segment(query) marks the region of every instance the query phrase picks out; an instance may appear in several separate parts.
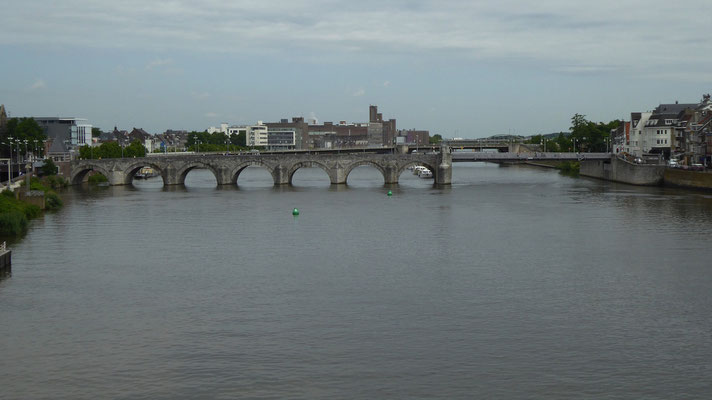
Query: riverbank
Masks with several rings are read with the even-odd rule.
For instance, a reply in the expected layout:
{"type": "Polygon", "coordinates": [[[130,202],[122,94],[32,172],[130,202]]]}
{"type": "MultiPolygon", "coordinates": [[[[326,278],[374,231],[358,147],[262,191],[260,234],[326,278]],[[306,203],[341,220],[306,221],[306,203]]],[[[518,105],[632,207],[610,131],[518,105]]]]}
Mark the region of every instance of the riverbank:
{"type": "MultiPolygon", "coordinates": [[[[712,171],[693,171],[671,168],[660,165],[635,164],[612,156],[611,160],[582,160],[579,164],[579,174],[582,176],[640,186],[661,186],[701,190],[712,190],[712,171]]],[[[563,170],[561,162],[555,161],[526,162],[527,165],[545,168],[551,168],[563,170]]]]}
{"type": "Polygon", "coordinates": [[[13,238],[24,234],[27,230],[30,220],[43,215],[43,211],[51,211],[59,209],[63,205],[62,201],[54,190],[67,185],[66,180],[55,176],[52,176],[41,179],[32,177],[29,189],[23,186],[13,191],[5,190],[0,193],[0,237],[13,238]]]}

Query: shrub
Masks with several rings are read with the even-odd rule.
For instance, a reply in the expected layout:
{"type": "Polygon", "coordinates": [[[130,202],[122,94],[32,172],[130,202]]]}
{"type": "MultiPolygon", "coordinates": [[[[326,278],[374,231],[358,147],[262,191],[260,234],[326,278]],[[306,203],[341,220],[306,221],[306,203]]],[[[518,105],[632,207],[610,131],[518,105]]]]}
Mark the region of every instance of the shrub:
{"type": "Polygon", "coordinates": [[[55,210],[60,208],[63,204],[62,200],[59,197],[56,193],[52,192],[46,192],[45,195],[45,205],[46,209],[51,210],[55,210]]]}
{"type": "Polygon", "coordinates": [[[55,163],[50,159],[49,158],[44,160],[44,164],[40,169],[42,175],[47,176],[56,175],[57,173],[57,167],[55,163]]]}
{"type": "Polygon", "coordinates": [[[89,184],[96,184],[106,182],[108,182],[108,179],[102,174],[97,173],[93,175],[89,176],[88,181],[89,184]]]}
{"type": "Polygon", "coordinates": [[[51,187],[49,188],[55,189],[64,188],[68,186],[68,180],[60,176],[54,175],[50,176],[48,176],[42,179],[42,183],[46,186],[51,187]]]}
{"type": "Polygon", "coordinates": [[[10,236],[13,235],[18,235],[25,232],[27,228],[28,223],[27,219],[24,214],[14,210],[12,211],[4,212],[0,213],[0,235],[10,236]]]}

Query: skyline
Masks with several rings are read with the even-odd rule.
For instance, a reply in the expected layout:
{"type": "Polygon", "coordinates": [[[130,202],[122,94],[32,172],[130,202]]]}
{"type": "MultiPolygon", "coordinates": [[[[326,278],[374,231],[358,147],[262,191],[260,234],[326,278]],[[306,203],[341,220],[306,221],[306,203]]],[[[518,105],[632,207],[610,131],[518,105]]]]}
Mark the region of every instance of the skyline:
{"type": "Polygon", "coordinates": [[[170,129],[202,130],[221,123],[244,124],[301,116],[326,121],[366,122],[369,104],[378,105],[385,118],[397,118],[399,129],[426,129],[446,137],[481,137],[506,133],[526,135],[567,130],[572,116],[577,112],[596,122],[628,117],[630,112],[651,110],[660,103],[696,102],[712,87],[711,45],[704,37],[704,17],[712,8],[706,1],[693,1],[682,4],[634,1],[624,2],[604,1],[588,6],[559,0],[533,4],[509,0],[496,4],[422,1],[362,2],[356,4],[340,1],[274,1],[267,3],[211,1],[197,5],[182,1],[143,3],[136,1],[102,4],[81,0],[58,3],[42,1],[8,4],[0,18],[1,75],[0,100],[13,116],[60,116],[85,118],[102,129],[141,127],[154,134],[170,129]]]}

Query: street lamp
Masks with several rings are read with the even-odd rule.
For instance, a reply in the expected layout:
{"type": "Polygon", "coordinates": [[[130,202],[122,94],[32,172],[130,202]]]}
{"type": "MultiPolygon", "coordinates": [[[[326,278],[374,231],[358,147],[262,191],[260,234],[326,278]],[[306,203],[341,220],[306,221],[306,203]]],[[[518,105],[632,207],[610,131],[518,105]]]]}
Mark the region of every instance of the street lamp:
{"type": "Polygon", "coordinates": [[[8,137],[8,143],[10,150],[10,160],[8,166],[9,173],[10,179],[9,177],[8,185],[12,184],[11,183],[12,171],[12,143],[13,137],[8,137]]]}

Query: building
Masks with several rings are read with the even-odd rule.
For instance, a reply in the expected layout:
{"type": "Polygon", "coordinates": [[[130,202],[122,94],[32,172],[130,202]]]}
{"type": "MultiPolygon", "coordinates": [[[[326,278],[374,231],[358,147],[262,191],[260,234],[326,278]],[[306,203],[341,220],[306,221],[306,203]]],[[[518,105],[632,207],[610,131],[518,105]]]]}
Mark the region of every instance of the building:
{"type": "Polygon", "coordinates": [[[675,142],[674,137],[675,126],[685,113],[696,109],[699,104],[680,104],[676,102],[673,104],[660,104],[652,113],[642,130],[643,139],[642,137],[643,144],[641,150],[643,154],[647,153],[652,154],[662,154],[664,158],[669,159],[675,142]]]}
{"type": "Polygon", "coordinates": [[[268,140],[268,126],[261,121],[257,121],[259,122],[255,125],[249,126],[235,127],[231,127],[229,131],[230,135],[235,134],[245,133],[246,142],[246,146],[251,147],[267,147],[269,143],[268,140]]]}
{"type": "Polygon", "coordinates": [[[303,117],[293,117],[291,122],[287,119],[283,119],[279,122],[271,122],[265,123],[269,130],[275,130],[275,132],[282,130],[280,129],[290,128],[294,130],[295,136],[295,149],[309,149],[309,128],[303,117]]]}
{"type": "Polygon", "coordinates": [[[610,135],[610,146],[609,150],[615,154],[623,152],[630,141],[631,126],[631,122],[627,121],[622,121],[616,129],[612,129],[610,135]]]}
{"type": "Polygon", "coordinates": [[[78,148],[85,145],[92,146],[92,125],[87,123],[87,119],[79,118],[40,117],[34,119],[42,128],[48,140],[46,148],[46,154],[56,161],[63,161],[71,158],[78,148]]]}
{"type": "Polygon", "coordinates": [[[368,130],[369,124],[361,123],[348,123],[345,121],[341,121],[337,124],[330,122],[325,122],[322,125],[312,124],[308,126],[309,148],[319,148],[328,149],[343,148],[366,147],[368,144],[368,130]]]}
{"type": "Polygon", "coordinates": [[[369,105],[369,112],[368,143],[369,147],[389,147],[395,145],[395,138],[397,133],[396,126],[396,119],[390,119],[384,122],[382,113],[379,113],[376,105],[369,105]]]}
{"type": "Polygon", "coordinates": [[[430,138],[429,131],[425,130],[420,130],[410,129],[408,130],[399,130],[398,132],[396,141],[402,140],[404,144],[412,146],[424,146],[429,144],[430,138]]]}
{"type": "Polygon", "coordinates": [[[290,150],[295,149],[297,133],[296,128],[288,127],[269,127],[267,133],[267,150],[290,150]]]}
{"type": "Polygon", "coordinates": [[[207,130],[207,132],[211,134],[214,133],[219,132],[227,134],[229,129],[229,127],[227,123],[222,123],[221,122],[220,127],[209,127],[207,130]]]}

